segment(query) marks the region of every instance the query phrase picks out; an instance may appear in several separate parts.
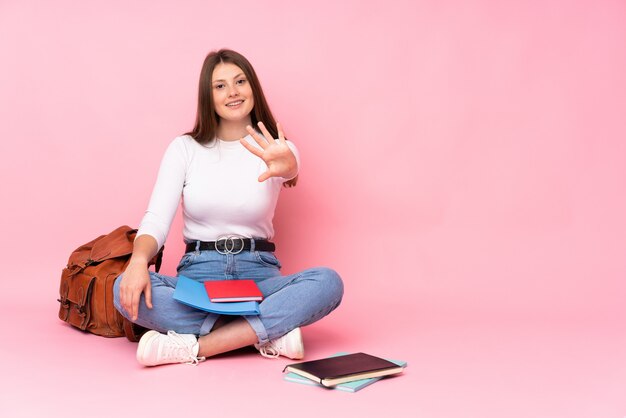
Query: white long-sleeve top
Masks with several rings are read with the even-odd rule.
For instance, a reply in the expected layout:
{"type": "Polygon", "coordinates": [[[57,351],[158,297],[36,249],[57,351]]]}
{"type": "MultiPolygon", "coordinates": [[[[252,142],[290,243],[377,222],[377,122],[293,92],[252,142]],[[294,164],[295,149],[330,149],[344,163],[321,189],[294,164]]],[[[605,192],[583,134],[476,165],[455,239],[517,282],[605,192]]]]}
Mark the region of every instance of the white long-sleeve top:
{"type": "MultiPolygon", "coordinates": [[[[275,235],[272,222],[278,198],[284,178],[271,178],[263,182],[258,182],[258,177],[268,168],[264,161],[247,150],[237,141],[216,140],[207,145],[201,145],[190,136],[184,135],[174,139],[164,154],[148,208],[140,224],[137,237],[146,234],[155,238],[159,248],[164,244],[181,198],[184,224],[183,233],[184,240],[214,241],[224,235],[236,235],[251,238],[271,239],[275,235]]],[[[288,145],[294,154],[300,168],[299,154],[294,144],[287,140],[288,145]]],[[[245,140],[261,149],[249,134],[245,140]]]]}

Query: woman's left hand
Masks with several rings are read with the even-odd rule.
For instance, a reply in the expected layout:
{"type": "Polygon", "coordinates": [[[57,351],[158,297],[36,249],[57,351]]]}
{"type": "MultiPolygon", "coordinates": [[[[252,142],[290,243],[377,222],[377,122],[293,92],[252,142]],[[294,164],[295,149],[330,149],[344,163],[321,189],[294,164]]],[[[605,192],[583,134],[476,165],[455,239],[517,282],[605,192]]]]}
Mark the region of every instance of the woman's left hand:
{"type": "Polygon", "coordinates": [[[277,123],[278,139],[274,139],[261,121],[258,125],[262,133],[265,138],[261,137],[249,124],[246,128],[252,137],[261,148],[261,150],[248,143],[243,137],[240,141],[243,146],[252,153],[262,159],[267,164],[267,170],[259,176],[258,181],[262,182],[272,177],[281,177],[289,180],[298,174],[298,168],[296,159],[293,153],[286,143],[280,124],[277,123]]]}

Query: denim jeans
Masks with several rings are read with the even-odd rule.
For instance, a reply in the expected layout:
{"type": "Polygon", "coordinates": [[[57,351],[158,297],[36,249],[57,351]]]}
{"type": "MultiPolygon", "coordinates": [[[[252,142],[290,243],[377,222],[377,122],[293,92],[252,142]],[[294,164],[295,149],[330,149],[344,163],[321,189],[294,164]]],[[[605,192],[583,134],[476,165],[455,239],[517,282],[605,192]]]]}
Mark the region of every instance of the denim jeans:
{"type": "MultiPolygon", "coordinates": [[[[209,280],[240,279],[254,279],[265,297],[260,304],[260,315],[244,316],[255,332],[261,345],[279,337],[298,327],[307,325],[317,321],[330,313],[340,304],[343,294],[343,283],[338,274],[329,268],[321,267],[309,269],[287,276],[280,276],[280,262],[272,252],[244,251],[238,254],[221,254],[216,251],[195,251],[184,254],[177,268],[178,274],[202,282],[209,280]]],[[[180,333],[200,336],[208,334],[220,315],[195,309],[174,300],[172,297],[178,278],[150,272],[153,309],[147,309],[143,293],[141,296],[136,323],[147,328],[163,332],[170,330],[180,333]]],[[[119,293],[120,275],[114,284],[114,303],[119,312],[129,319],[128,313],[121,307],[119,293]]]]}

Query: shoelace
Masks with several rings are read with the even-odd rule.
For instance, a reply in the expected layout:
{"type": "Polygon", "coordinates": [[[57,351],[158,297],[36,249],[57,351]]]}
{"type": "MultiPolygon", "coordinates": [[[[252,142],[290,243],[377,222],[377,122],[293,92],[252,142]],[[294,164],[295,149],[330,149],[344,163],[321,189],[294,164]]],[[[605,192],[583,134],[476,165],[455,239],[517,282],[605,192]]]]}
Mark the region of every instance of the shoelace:
{"type": "Polygon", "coordinates": [[[271,343],[264,346],[259,347],[259,351],[262,356],[268,358],[275,358],[279,357],[279,350],[271,343]]]}
{"type": "Polygon", "coordinates": [[[186,340],[173,330],[169,330],[167,334],[176,345],[177,346],[169,346],[168,348],[173,351],[175,351],[177,356],[182,359],[189,359],[184,363],[192,365],[196,365],[200,362],[205,360],[205,357],[197,357],[193,354],[193,350],[191,345],[186,340]]]}

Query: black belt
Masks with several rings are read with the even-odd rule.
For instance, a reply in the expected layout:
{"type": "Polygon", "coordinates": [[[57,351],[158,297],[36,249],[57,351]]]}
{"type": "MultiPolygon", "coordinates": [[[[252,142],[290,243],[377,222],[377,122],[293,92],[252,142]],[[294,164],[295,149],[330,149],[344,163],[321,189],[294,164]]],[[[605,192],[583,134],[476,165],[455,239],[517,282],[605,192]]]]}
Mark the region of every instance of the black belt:
{"type": "MultiPolygon", "coordinates": [[[[186,252],[192,252],[197,250],[202,251],[212,250],[223,254],[237,254],[243,251],[248,251],[252,249],[252,240],[248,238],[228,237],[217,241],[201,242],[198,249],[198,241],[186,244],[186,252]]],[[[254,251],[275,252],[275,244],[266,240],[254,240],[254,251]]]]}

